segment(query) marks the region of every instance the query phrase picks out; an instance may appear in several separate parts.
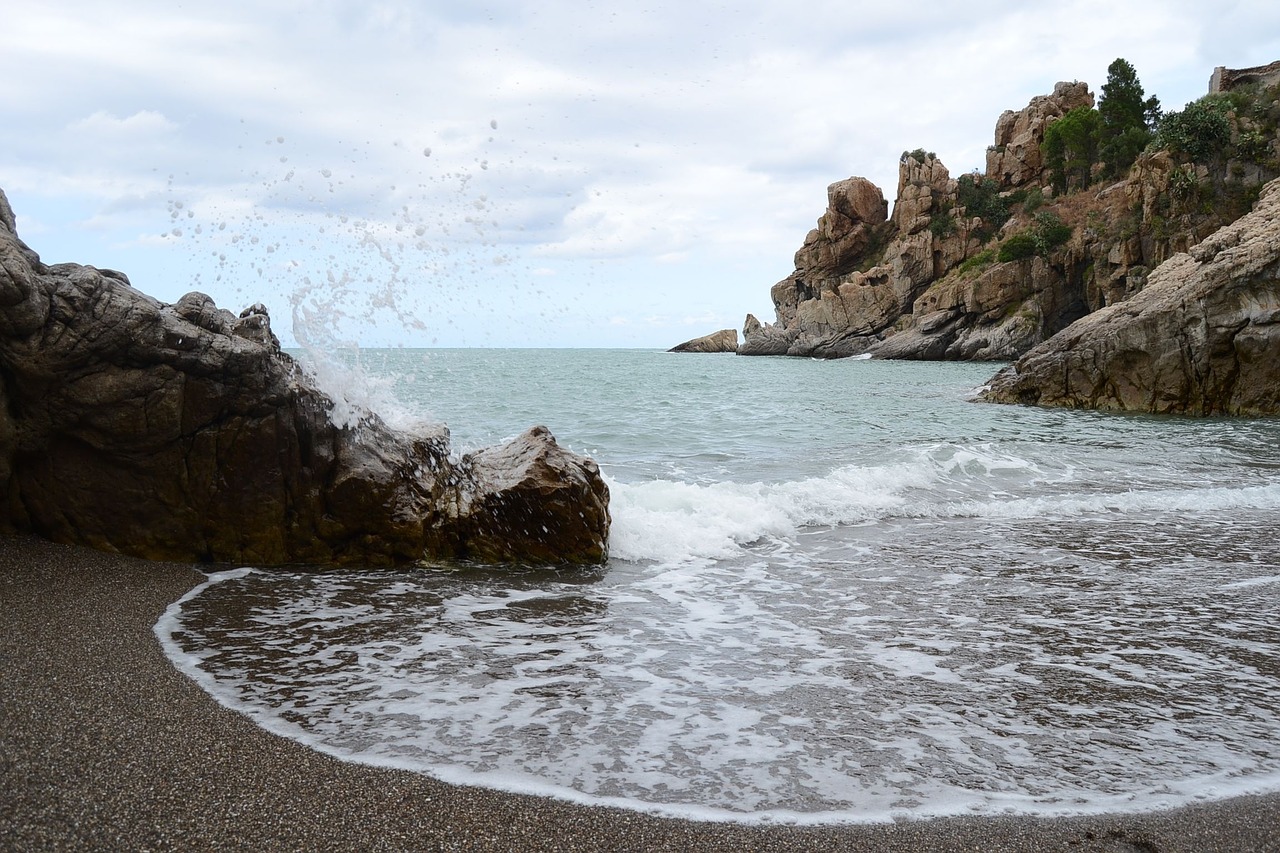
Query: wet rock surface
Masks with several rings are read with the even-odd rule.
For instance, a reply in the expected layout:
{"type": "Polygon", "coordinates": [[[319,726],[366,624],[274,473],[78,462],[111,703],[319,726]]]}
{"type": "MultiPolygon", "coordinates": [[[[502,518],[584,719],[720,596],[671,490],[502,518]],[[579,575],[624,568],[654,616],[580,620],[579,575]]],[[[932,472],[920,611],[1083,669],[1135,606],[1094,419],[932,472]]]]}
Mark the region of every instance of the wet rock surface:
{"type": "Polygon", "coordinates": [[[331,422],[332,402],[280,346],[265,308],[256,304],[237,317],[196,292],[169,306],[134,289],[123,273],[75,264],[47,265],[17,237],[14,213],[0,190],[0,528],[152,559],[288,564],[383,565],[435,558],[538,563],[594,563],[607,556],[608,491],[594,462],[561,449],[546,428],[533,428],[508,445],[452,460],[447,431],[411,435],[393,430],[372,414],[352,429],[331,422]]]}

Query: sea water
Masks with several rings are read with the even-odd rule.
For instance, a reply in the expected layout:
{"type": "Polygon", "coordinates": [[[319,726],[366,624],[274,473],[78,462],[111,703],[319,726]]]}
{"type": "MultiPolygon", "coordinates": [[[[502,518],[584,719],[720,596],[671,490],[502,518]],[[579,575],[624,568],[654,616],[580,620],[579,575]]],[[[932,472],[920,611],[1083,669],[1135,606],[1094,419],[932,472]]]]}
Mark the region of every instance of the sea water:
{"type": "Polygon", "coordinates": [[[240,570],[218,573],[171,607],[156,629],[174,662],[221,701],[273,731],[352,761],[405,768],[457,782],[711,820],[817,822],[996,813],[1062,814],[1159,808],[1242,793],[1280,790],[1280,421],[1181,419],[997,406],[970,401],[995,365],[678,355],[640,350],[380,350],[350,355],[346,389],[400,424],[446,422],[460,451],[494,443],[541,422],[566,446],[598,460],[612,492],[611,558],[602,568],[539,571],[447,566],[353,573],[240,570]]]}

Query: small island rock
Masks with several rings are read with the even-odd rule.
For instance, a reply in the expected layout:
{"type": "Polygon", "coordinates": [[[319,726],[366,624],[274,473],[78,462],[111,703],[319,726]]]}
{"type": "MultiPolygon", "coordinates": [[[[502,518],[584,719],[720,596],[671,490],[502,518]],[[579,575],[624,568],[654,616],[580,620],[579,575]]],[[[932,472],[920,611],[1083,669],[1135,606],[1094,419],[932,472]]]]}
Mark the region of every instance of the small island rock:
{"type": "Polygon", "coordinates": [[[693,353],[736,353],[738,349],[738,337],[736,329],[724,329],[711,334],[690,340],[671,348],[668,352],[693,353]]]}

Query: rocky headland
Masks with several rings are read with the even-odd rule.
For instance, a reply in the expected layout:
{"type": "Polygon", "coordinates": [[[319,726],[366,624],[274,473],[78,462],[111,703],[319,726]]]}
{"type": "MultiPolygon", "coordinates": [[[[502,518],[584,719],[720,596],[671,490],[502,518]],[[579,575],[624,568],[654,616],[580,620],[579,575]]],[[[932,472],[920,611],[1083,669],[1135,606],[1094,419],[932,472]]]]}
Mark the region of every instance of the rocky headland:
{"type": "Polygon", "coordinates": [[[1055,149],[1070,129],[1102,134],[1109,117],[1084,82],[1061,83],[1019,111],[1007,111],[997,120],[984,170],[954,177],[935,155],[920,149],[902,154],[892,215],[880,189],[857,176],[829,186],[827,209],[795,255],[795,272],[771,288],[777,321],[767,324],[748,314],[738,354],[840,357],[868,353],[878,358],[1013,360],[1092,313],[1126,302],[1145,290],[1159,265],[1181,255],[1250,210],[1264,184],[1280,175],[1280,77],[1267,68],[1214,72],[1212,93],[1179,113],[1143,122],[1143,108],[1158,114],[1158,102],[1138,103],[1138,117],[1120,141],[1138,138],[1138,148],[1107,163],[1094,152],[1076,157],[1055,149]]]}
{"type": "Polygon", "coordinates": [[[1265,185],[1255,210],[1160,265],[1137,295],[1084,317],[997,374],[980,396],[987,401],[1154,413],[1202,415],[1255,415],[1280,413],[1280,179],[1265,185]]]}
{"type": "Polygon", "coordinates": [[[607,554],[609,492],[594,462],[561,449],[546,428],[534,427],[508,444],[451,459],[447,430],[415,435],[397,432],[371,413],[356,427],[337,426],[329,417],[334,404],[278,344],[266,309],[254,305],[237,317],[198,292],[167,305],[134,289],[123,273],[75,264],[47,265],[17,236],[14,211],[0,189],[0,531],[34,533],[56,541],[152,559],[277,564],[383,565],[430,559],[549,564],[602,562],[607,554]]]}

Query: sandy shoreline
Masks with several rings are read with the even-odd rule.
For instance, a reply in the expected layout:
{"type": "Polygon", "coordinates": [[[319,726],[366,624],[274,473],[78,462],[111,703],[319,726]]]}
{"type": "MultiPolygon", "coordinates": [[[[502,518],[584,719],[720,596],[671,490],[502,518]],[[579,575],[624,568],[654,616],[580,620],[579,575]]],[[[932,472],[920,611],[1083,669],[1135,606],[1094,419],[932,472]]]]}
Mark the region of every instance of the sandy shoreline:
{"type": "Polygon", "coordinates": [[[148,563],[22,537],[0,538],[0,850],[562,850],[1189,851],[1280,851],[1280,795],[1241,798],[1159,813],[1063,819],[969,818],[864,826],[761,828],[683,821],[444,784],[415,774],[347,764],[261,730],[244,717],[224,709],[168,663],[151,627],[168,605],[205,578],[191,566],[148,563]]]}

